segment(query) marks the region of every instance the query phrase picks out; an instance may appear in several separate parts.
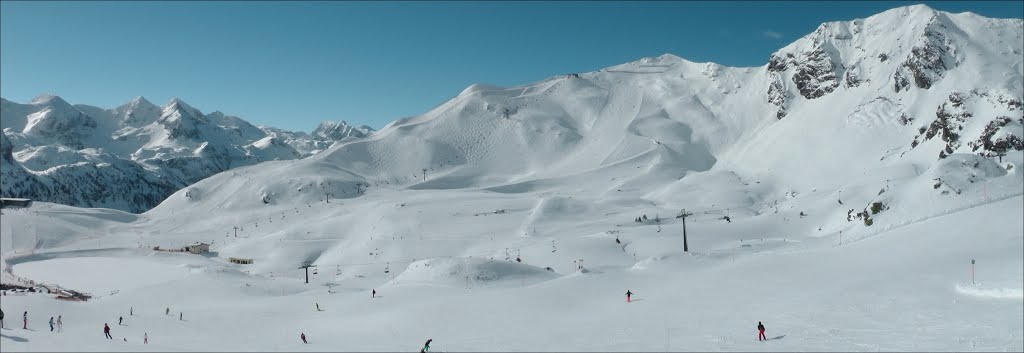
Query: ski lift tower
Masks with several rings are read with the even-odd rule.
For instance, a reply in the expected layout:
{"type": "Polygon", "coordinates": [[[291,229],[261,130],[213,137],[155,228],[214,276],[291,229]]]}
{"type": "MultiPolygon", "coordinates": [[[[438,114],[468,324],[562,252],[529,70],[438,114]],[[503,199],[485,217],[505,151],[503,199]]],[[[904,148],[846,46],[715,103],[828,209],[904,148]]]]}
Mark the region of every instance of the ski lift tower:
{"type": "Polygon", "coordinates": [[[677,218],[681,218],[682,220],[683,234],[683,238],[684,252],[688,252],[688,246],[686,228],[686,217],[693,215],[692,213],[688,213],[685,209],[682,209],[676,217],[677,218]]]}
{"type": "Polygon", "coordinates": [[[306,274],[305,283],[308,284],[309,282],[309,273],[308,271],[310,267],[316,267],[316,265],[312,265],[309,261],[304,263],[298,268],[301,269],[305,269],[305,276],[306,274]]]}

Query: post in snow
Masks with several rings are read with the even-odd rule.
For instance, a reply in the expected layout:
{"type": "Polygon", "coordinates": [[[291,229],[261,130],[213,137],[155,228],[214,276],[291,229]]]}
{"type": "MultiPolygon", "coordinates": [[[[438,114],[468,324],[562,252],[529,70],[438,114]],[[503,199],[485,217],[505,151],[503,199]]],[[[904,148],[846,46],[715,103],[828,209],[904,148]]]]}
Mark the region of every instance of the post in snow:
{"type": "Polygon", "coordinates": [[[971,262],[972,284],[972,285],[976,285],[975,280],[975,259],[972,259],[971,262]]]}

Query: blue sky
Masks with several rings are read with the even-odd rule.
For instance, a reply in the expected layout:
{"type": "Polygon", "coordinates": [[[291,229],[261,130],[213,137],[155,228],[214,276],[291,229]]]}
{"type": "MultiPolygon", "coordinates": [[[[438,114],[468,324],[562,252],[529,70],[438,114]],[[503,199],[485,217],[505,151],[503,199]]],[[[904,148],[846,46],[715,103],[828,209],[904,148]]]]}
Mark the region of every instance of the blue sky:
{"type": "Polygon", "coordinates": [[[472,84],[519,85],[570,72],[586,72],[668,52],[698,62],[711,61],[731,66],[761,66],[772,52],[814,30],[822,22],[862,18],[895,7],[923,3],[940,10],[955,12],[970,11],[994,18],[1022,17],[1024,2],[793,1],[789,2],[360,2],[126,2],[4,2],[0,2],[0,96],[23,104],[41,93],[54,93],[71,102],[113,108],[140,94],[160,106],[175,96],[206,112],[217,110],[263,125],[310,132],[321,120],[342,120],[378,128],[398,118],[422,114],[472,84]]]}

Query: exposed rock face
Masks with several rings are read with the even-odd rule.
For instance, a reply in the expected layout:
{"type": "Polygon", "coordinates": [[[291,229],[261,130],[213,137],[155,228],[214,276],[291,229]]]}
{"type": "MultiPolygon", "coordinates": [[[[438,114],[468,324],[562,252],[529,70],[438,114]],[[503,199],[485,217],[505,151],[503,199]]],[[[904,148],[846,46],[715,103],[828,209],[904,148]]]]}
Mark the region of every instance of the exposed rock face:
{"type": "Polygon", "coordinates": [[[771,81],[768,92],[767,99],[769,103],[777,107],[776,116],[778,119],[782,119],[786,114],[787,91],[780,75],[776,74],[771,76],[771,81]]]}
{"type": "MultiPolygon", "coordinates": [[[[939,105],[936,111],[936,118],[926,127],[921,128],[911,144],[912,148],[917,148],[919,144],[939,136],[945,143],[939,154],[939,159],[944,158],[952,154],[961,147],[962,137],[965,125],[985,116],[977,117],[970,111],[976,111],[980,108],[990,112],[1002,110],[1009,112],[1017,111],[1016,105],[1012,103],[1018,99],[1004,97],[999,93],[980,93],[973,91],[969,93],[954,92],[949,95],[948,99],[939,105]]],[[[967,143],[971,150],[983,156],[989,157],[1003,153],[1009,150],[1024,150],[1024,141],[1021,136],[1024,129],[1024,117],[1012,118],[1008,116],[997,116],[984,123],[985,127],[978,137],[967,143]]]]}
{"type": "MultiPolygon", "coordinates": [[[[968,145],[976,152],[981,148],[980,154],[987,157],[1004,153],[1009,150],[1015,150],[1019,151],[1024,150],[1024,139],[1012,133],[1007,133],[997,138],[992,139],[1000,130],[1014,122],[1012,118],[1005,116],[1001,116],[989,122],[986,126],[980,137],[976,140],[969,142],[968,145]]],[[[1024,118],[1019,118],[1016,122],[1017,126],[1024,126],[1024,118]]]]}
{"type": "Polygon", "coordinates": [[[836,73],[836,66],[833,64],[832,59],[820,46],[814,50],[803,54],[803,58],[795,65],[797,69],[792,79],[802,96],[808,99],[818,98],[834,91],[839,85],[836,73]]]}
{"type": "Polygon", "coordinates": [[[927,25],[923,36],[919,37],[916,44],[911,48],[910,54],[894,74],[894,90],[898,92],[906,90],[909,86],[911,78],[915,86],[922,89],[928,89],[938,80],[942,78],[947,70],[954,68],[959,64],[955,57],[955,51],[950,45],[950,40],[940,31],[946,27],[936,14],[927,25]]]}

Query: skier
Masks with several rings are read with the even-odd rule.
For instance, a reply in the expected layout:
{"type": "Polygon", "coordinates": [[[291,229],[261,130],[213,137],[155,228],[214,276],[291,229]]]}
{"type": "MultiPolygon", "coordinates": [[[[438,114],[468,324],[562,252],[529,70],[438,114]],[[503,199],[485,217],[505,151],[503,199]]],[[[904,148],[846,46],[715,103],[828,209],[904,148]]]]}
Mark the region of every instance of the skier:
{"type": "Polygon", "coordinates": [[[3,321],[4,315],[2,309],[0,309],[0,329],[4,328],[3,327],[3,321]]]}
{"type": "Polygon", "coordinates": [[[306,341],[306,337],[304,333],[300,333],[300,337],[304,344],[308,344],[307,339],[306,341]]]}
{"type": "Polygon", "coordinates": [[[516,261],[520,263],[522,262],[521,258],[517,255],[516,261]]]}
{"type": "Polygon", "coordinates": [[[372,298],[375,298],[376,292],[376,291],[374,288],[372,291],[372,298]]]}
{"type": "Polygon", "coordinates": [[[27,312],[26,310],[23,314],[23,329],[26,329],[27,331],[27,312]]]}
{"type": "Polygon", "coordinates": [[[169,315],[169,307],[165,309],[165,315],[169,315]]]}
{"type": "Polygon", "coordinates": [[[55,327],[54,326],[54,319],[52,316],[49,320],[49,325],[51,329],[51,332],[53,332],[55,327]]]}
{"type": "Polygon", "coordinates": [[[103,330],[106,338],[108,339],[112,339],[112,337],[110,333],[110,329],[107,323],[104,324],[104,328],[103,330]]]}
{"type": "Polygon", "coordinates": [[[627,299],[627,303],[631,302],[631,298],[632,292],[628,290],[627,289],[626,295],[627,299]]]}
{"type": "Polygon", "coordinates": [[[428,339],[425,344],[423,348],[421,349],[420,353],[424,353],[428,352],[430,347],[429,346],[432,341],[432,339],[428,339]]]}
{"type": "Polygon", "coordinates": [[[119,326],[122,325],[123,320],[123,316],[119,317],[119,324],[118,324],[119,326]]]}
{"type": "Polygon", "coordinates": [[[619,238],[617,236],[616,241],[617,244],[621,244],[621,242],[619,238]]]}
{"type": "Polygon", "coordinates": [[[133,307],[130,307],[130,316],[133,316],[133,307]]]}
{"type": "Polygon", "coordinates": [[[316,303],[316,307],[317,311],[322,311],[320,308],[318,303],[316,303]]]}
{"type": "Polygon", "coordinates": [[[148,333],[144,333],[144,344],[148,344],[148,333]]]}
{"type": "Polygon", "coordinates": [[[766,341],[767,339],[765,335],[765,328],[763,324],[759,321],[759,322],[757,327],[759,332],[758,336],[758,340],[760,341],[763,339],[762,338],[766,341]]]}
{"type": "Polygon", "coordinates": [[[60,332],[62,331],[62,317],[63,316],[59,315],[57,321],[57,331],[60,332]]]}
{"type": "Polygon", "coordinates": [[[179,314],[179,320],[183,320],[183,314],[181,311],[179,314]]]}

